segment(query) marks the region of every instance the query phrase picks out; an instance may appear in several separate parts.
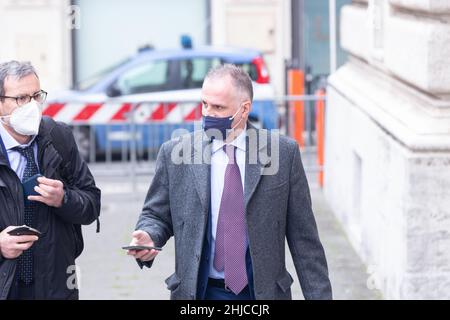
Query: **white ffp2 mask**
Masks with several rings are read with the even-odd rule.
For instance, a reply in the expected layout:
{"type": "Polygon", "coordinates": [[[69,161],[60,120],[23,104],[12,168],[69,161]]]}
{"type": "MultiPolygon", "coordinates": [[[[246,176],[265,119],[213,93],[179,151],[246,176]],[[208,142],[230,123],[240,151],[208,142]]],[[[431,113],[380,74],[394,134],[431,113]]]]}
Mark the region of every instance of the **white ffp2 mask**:
{"type": "Polygon", "coordinates": [[[1,117],[2,122],[11,127],[17,133],[22,135],[29,136],[37,135],[39,131],[39,128],[42,116],[42,108],[40,104],[33,100],[28,103],[15,109],[10,115],[1,117]]]}

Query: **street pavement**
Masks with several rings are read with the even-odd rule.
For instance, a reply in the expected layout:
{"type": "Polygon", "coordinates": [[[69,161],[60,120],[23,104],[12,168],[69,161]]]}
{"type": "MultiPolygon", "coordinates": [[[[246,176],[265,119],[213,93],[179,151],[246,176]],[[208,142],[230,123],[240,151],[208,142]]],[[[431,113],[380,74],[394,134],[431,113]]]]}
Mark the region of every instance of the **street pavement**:
{"type": "MultiPolygon", "coordinates": [[[[174,271],[174,246],[171,238],[157,257],[151,269],[140,269],[133,258],[129,257],[121,247],[129,243],[149,185],[152,178],[153,164],[145,165],[146,173],[135,176],[117,163],[108,167],[104,163],[91,166],[98,185],[102,190],[101,233],[95,233],[95,224],[83,227],[85,246],[84,253],[76,260],[79,267],[79,276],[80,299],[140,299],[169,299],[169,293],[164,282],[174,271]]],[[[380,292],[368,288],[367,283],[369,276],[365,267],[351,246],[341,227],[328,206],[321,190],[316,183],[315,174],[308,174],[314,210],[322,242],[326,253],[334,299],[382,299],[380,292]]],[[[301,290],[287,245],[286,244],[287,268],[295,280],[292,289],[293,299],[304,299],[301,290]]]]}

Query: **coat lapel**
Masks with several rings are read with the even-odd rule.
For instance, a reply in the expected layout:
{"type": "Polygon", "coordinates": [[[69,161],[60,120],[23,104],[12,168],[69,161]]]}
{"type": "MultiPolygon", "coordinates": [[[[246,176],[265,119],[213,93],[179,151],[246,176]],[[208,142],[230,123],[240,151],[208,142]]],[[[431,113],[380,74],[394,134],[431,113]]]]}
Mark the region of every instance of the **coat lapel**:
{"type": "Polygon", "coordinates": [[[246,163],[246,172],[245,183],[244,194],[245,206],[247,209],[247,206],[260,180],[261,176],[261,166],[258,164],[250,164],[246,163]]]}
{"type": "Polygon", "coordinates": [[[254,126],[247,122],[246,154],[245,171],[245,176],[244,199],[246,208],[261,178],[262,172],[264,168],[268,164],[261,164],[260,154],[267,154],[267,140],[265,136],[261,137],[260,134],[260,130],[256,129],[254,126]]]}
{"type": "Polygon", "coordinates": [[[194,142],[192,146],[191,153],[191,164],[188,165],[194,177],[194,185],[196,189],[202,205],[204,214],[207,214],[209,210],[210,190],[210,177],[211,167],[210,163],[211,155],[211,147],[212,145],[202,131],[194,132],[194,142]]]}
{"type": "MultiPolygon", "coordinates": [[[[194,178],[194,184],[201,202],[205,214],[207,214],[209,209],[210,193],[211,155],[211,150],[212,144],[203,131],[194,132],[194,141],[192,146],[190,170],[192,171],[194,178]]],[[[267,154],[268,142],[267,136],[260,136],[260,131],[247,122],[246,153],[244,199],[246,208],[261,178],[262,172],[268,164],[263,164],[260,158],[260,154],[267,154]],[[252,134],[247,130],[252,129],[252,134]]]]}

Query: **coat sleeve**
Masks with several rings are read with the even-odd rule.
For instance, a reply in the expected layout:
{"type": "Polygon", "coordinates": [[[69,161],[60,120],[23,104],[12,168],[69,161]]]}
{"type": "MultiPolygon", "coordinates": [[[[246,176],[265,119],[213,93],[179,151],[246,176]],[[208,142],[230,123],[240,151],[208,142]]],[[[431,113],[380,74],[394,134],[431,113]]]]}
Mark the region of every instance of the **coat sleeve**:
{"type": "Polygon", "coordinates": [[[65,184],[64,188],[66,192],[67,200],[60,208],[54,209],[54,212],[67,222],[74,224],[79,224],[86,225],[90,224],[97,219],[100,213],[101,199],[101,191],[96,187],[94,179],[86,163],[80,155],[74,138],[70,128],[64,125],[61,129],[64,133],[65,139],[69,145],[70,153],[72,175],[74,178],[73,184],[69,185],[65,184]]]}
{"type": "MultiPolygon", "coordinates": [[[[2,264],[5,259],[2,255],[0,251],[0,266],[2,264]]],[[[1,230],[0,231],[1,232],[5,229],[1,230]]]]}
{"type": "Polygon", "coordinates": [[[293,149],[292,165],[290,175],[290,188],[287,218],[286,235],[288,243],[305,299],[332,299],[332,293],[331,286],[328,275],[328,269],[324,250],[320,241],[315,219],[313,214],[309,187],[301,160],[300,151],[298,146],[295,142],[293,149]]]}
{"type": "MultiPolygon", "coordinates": [[[[157,157],[155,175],[152,181],[147,194],[142,211],[139,218],[136,226],[136,230],[142,230],[148,233],[156,245],[161,247],[165,245],[165,244],[173,234],[172,220],[171,218],[169,192],[169,180],[167,166],[168,164],[166,154],[167,143],[162,145],[157,157]]],[[[144,266],[151,267],[154,260],[147,262],[142,262],[138,260],[138,263],[141,268],[144,266]]]]}

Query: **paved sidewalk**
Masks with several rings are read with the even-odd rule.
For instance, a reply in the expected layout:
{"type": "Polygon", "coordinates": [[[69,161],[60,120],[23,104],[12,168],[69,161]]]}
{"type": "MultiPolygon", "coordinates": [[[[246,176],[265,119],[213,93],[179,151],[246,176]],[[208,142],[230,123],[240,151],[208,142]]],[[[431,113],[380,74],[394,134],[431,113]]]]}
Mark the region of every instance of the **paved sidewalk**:
{"type": "MultiPolygon", "coordinates": [[[[80,289],[80,299],[169,299],[169,292],[166,288],[164,281],[174,270],[174,255],[173,240],[169,241],[157,258],[152,268],[141,270],[133,259],[127,256],[121,246],[128,244],[143,203],[148,186],[151,180],[151,176],[138,178],[137,191],[133,196],[130,192],[132,189],[130,184],[125,182],[130,177],[114,178],[97,177],[97,184],[103,191],[101,222],[101,233],[95,234],[95,224],[83,228],[85,243],[85,250],[77,262],[81,270],[80,289]]],[[[334,297],[336,299],[381,299],[379,291],[369,290],[366,285],[368,277],[365,267],[350,245],[341,228],[326,203],[321,190],[313,186],[311,190],[313,201],[313,205],[321,237],[327,256],[334,297]]],[[[297,276],[289,252],[288,254],[287,268],[295,280],[292,288],[294,299],[303,299],[297,276]]]]}

